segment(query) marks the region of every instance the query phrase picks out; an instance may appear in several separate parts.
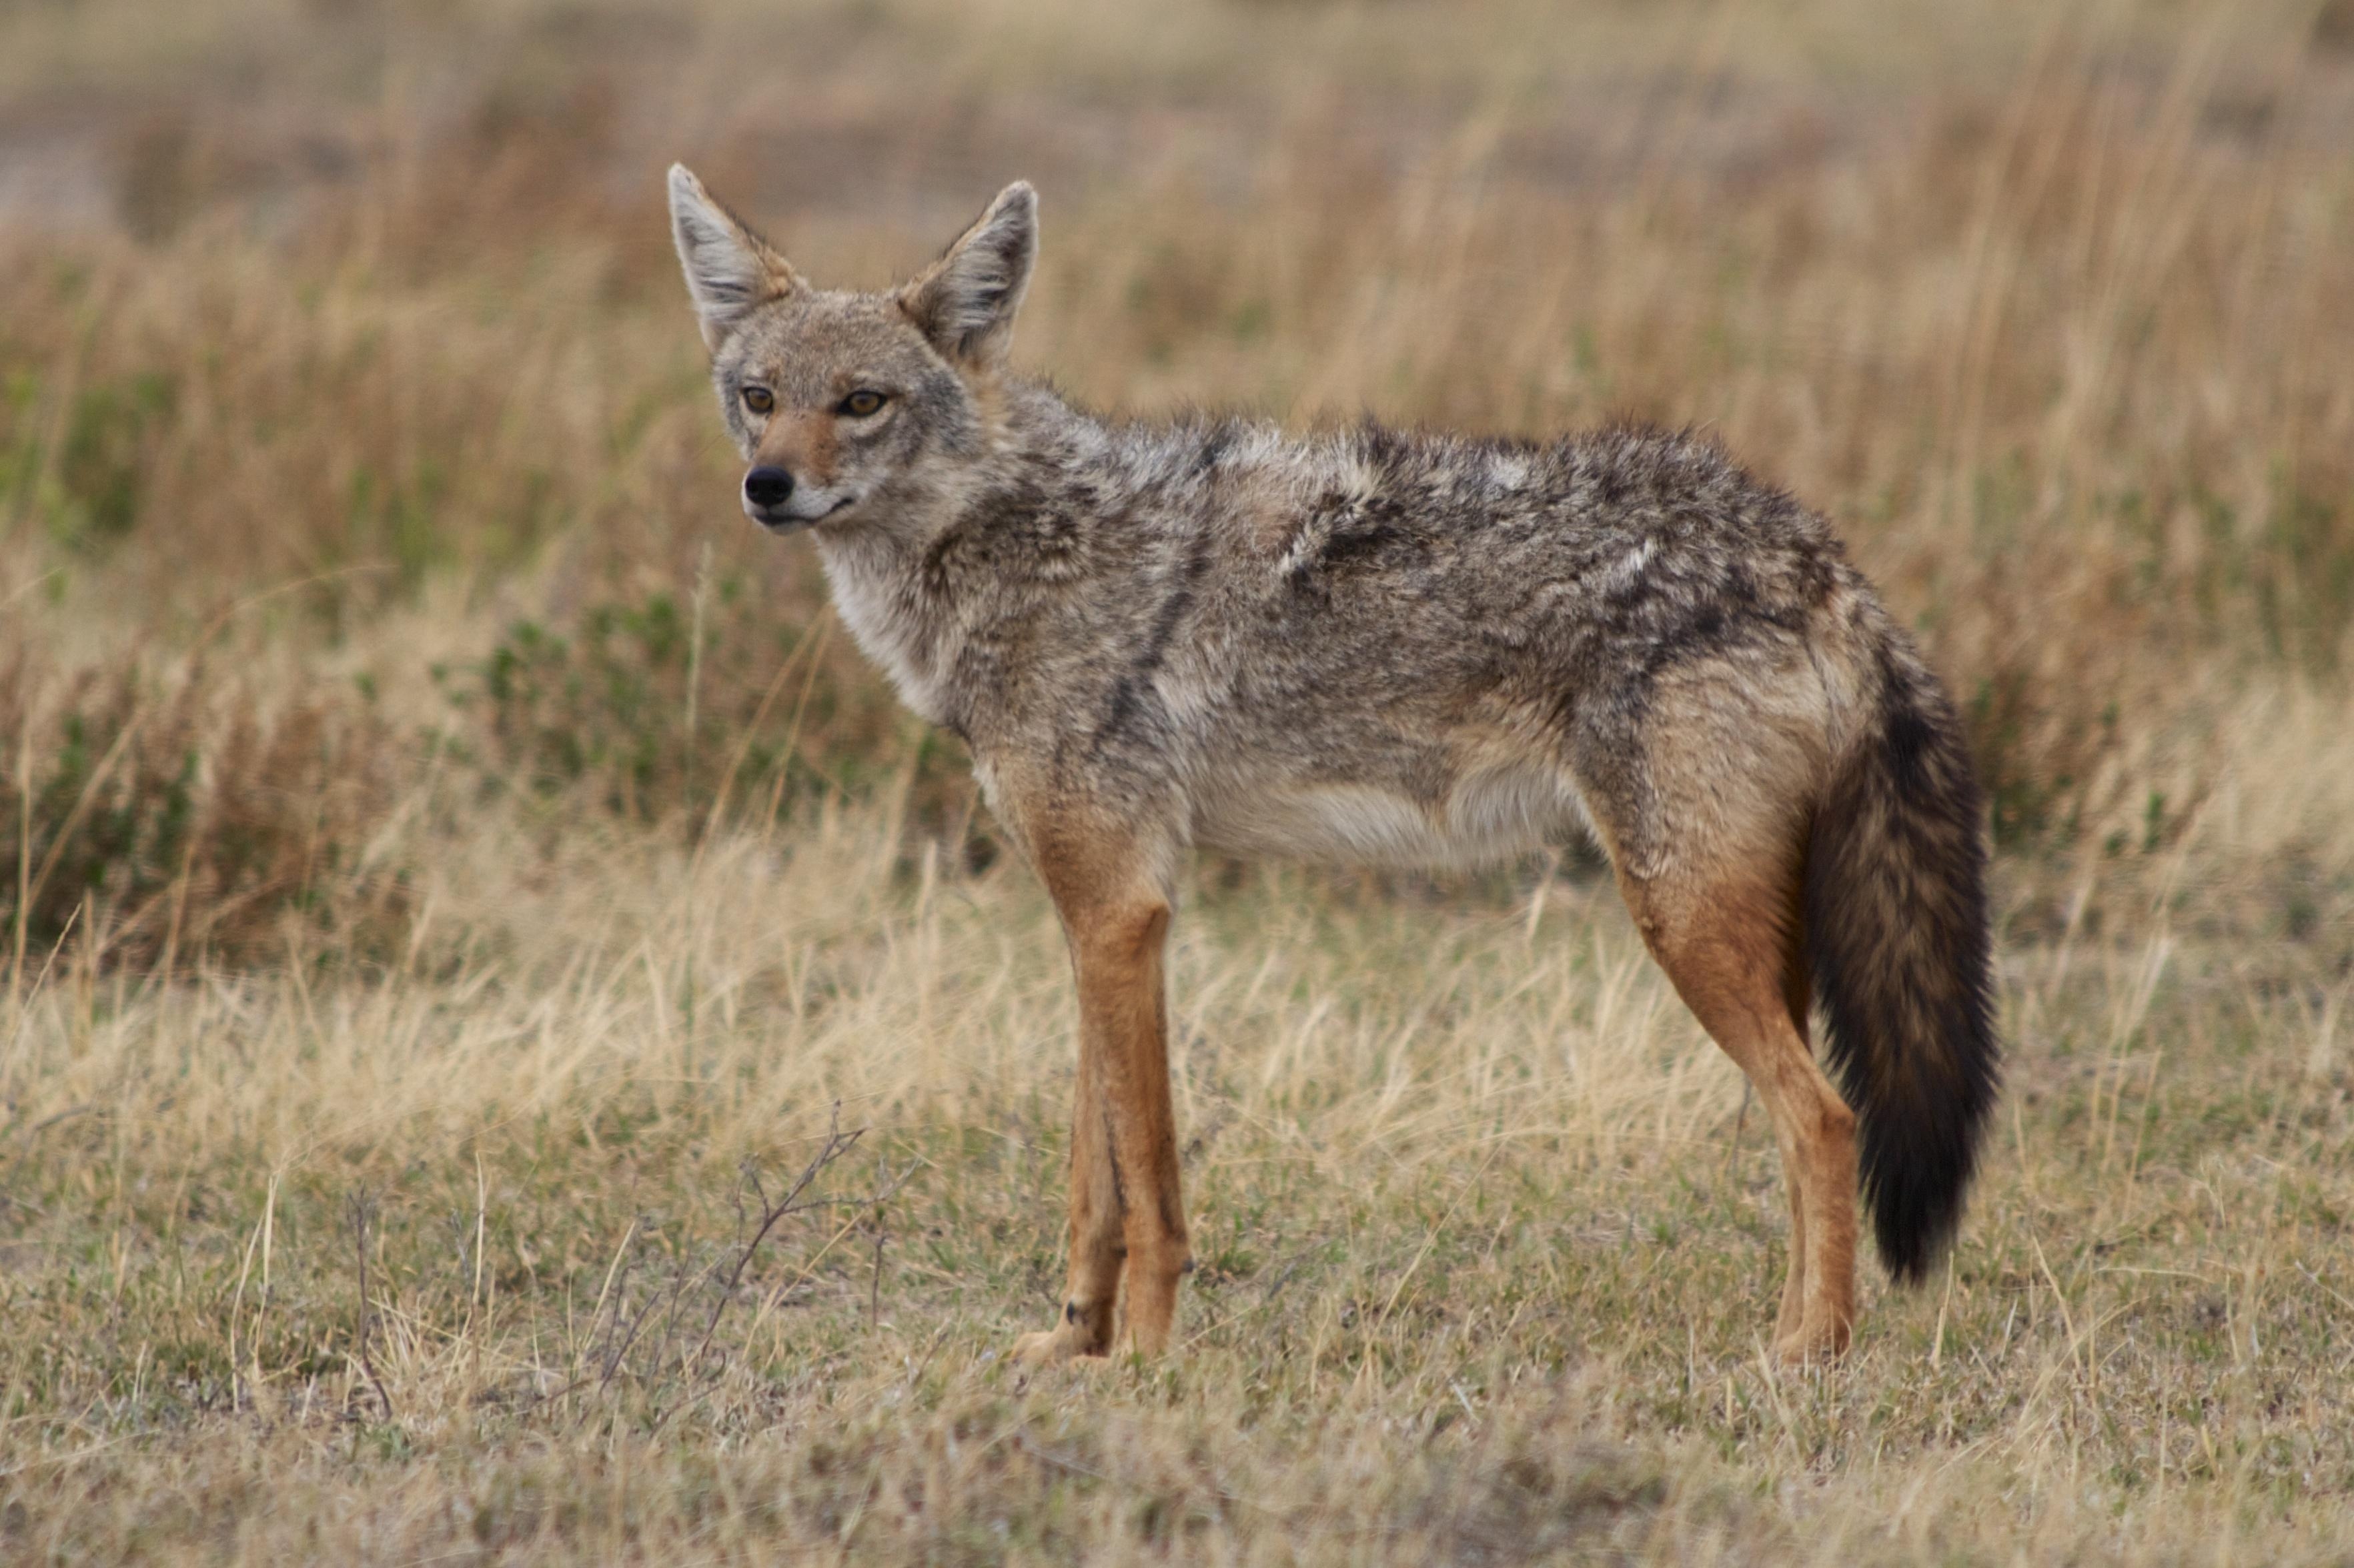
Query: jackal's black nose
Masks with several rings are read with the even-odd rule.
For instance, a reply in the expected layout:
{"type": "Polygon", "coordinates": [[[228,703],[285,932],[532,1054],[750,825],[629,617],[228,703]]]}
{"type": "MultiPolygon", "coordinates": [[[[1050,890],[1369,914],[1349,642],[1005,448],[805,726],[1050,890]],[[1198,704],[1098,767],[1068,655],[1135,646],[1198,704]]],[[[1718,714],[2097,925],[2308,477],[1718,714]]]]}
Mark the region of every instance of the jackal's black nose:
{"type": "Polygon", "coordinates": [[[790,498],[794,488],[794,480],[790,472],[778,467],[764,466],[752,469],[744,478],[743,490],[746,500],[755,507],[768,509],[781,505],[790,498]]]}

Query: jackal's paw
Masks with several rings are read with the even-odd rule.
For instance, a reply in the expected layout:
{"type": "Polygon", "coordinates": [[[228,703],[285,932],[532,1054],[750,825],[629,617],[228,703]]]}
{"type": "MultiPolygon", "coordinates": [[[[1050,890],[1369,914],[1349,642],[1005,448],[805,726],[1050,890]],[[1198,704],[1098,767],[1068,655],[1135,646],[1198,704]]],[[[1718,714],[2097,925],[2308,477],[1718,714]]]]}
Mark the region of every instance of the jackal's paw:
{"type": "Polygon", "coordinates": [[[1811,1367],[1824,1367],[1835,1362],[1844,1354],[1849,1340],[1846,1325],[1825,1325],[1810,1330],[1803,1325],[1795,1331],[1778,1335],[1772,1348],[1776,1360],[1785,1369],[1800,1370],[1811,1367]]]}
{"type": "Polygon", "coordinates": [[[1087,1325],[1066,1322],[1053,1330],[1023,1334],[1015,1342],[1010,1356],[1014,1363],[1027,1371],[1062,1364],[1082,1358],[1104,1356],[1106,1349],[1087,1325]]]}

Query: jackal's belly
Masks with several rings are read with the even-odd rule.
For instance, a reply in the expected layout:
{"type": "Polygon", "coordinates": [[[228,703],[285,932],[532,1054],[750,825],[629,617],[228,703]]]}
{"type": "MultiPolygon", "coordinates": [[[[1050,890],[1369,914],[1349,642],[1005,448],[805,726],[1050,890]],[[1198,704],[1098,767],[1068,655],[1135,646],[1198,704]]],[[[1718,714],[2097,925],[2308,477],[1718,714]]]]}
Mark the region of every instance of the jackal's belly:
{"type": "Polygon", "coordinates": [[[1196,809],[1193,840],[1201,846],[1242,854],[1409,867],[1454,867],[1494,863],[1592,831],[1585,809],[1568,778],[1555,770],[1533,767],[1490,769],[1464,777],[1441,800],[1426,804],[1385,788],[1358,783],[1290,783],[1236,789],[1196,809]]]}

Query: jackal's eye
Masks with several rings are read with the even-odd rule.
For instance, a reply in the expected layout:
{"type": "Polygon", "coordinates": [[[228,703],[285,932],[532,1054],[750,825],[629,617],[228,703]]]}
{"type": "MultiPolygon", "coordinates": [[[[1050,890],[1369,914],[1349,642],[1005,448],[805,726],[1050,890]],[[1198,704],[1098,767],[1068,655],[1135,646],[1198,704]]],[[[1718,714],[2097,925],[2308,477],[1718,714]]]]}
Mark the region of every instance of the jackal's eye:
{"type": "Polygon", "coordinates": [[[868,418],[879,412],[887,399],[885,394],[870,389],[862,389],[853,392],[843,398],[839,407],[841,412],[851,417],[862,418],[868,418]]]}
{"type": "Polygon", "coordinates": [[[766,415],[773,410],[775,404],[773,393],[768,388],[756,386],[747,386],[742,389],[741,396],[746,408],[753,413],[766,415]]]}

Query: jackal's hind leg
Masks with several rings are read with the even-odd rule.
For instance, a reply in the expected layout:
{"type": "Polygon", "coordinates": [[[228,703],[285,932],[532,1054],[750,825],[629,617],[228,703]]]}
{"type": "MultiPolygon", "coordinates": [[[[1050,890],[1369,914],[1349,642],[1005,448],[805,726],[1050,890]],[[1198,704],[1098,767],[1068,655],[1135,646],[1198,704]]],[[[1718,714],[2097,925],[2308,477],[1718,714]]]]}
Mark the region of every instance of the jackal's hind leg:
{"type": "Polygon", "coordinates": [[[1776,1347],[1801,1340],[1803,1333],[1806,1298],[1805,1283],[1806,1248],[1805,1205],[1799,1185],[1790,1173],[1794,1169],[1790,1149],[1783,1147],[1777,1131],[1776,1139],[1782,1157],[1786,1178],[1786,1193],[1789,1213],[1789,1227],[1785,1282],[1776,1322],[1775,1341],[1776,1347]]]}
{"type": "MultiPolygon", "coordinates": [[[[1790,1222],[1786,1278],[1776,1329],[1776,1344],[1801,1342],[1805,1310],[1806,1208],[1798,1183],[1786,1177],[1786,1191],[1790,1222]]],[[[1784,991],[1786,1006],[1802,1045],[1808,1044],[1811,988],[1801,941],[1787,941],[1784,991]]],[[[1787,1149],[1782,1153],[1786,1173],[1793,1168],[1787,1149]]]]}
{"type": "Polygon", "coordinates": [[[1702,1025],[1750,1079],[1771,1118],[1789,1188],[1792,1214],[1789,1271],[1778,1315],[1775,1351],[1787,1362],[1835,1357],[1847,1347],[1853,1318],[1856,1162],[1852,1114],[1815,1063],[1793,1012],[1786,980],[1797,917],[1788,888],[1752,872],[1719,876],[1621,877],[1622,890],[1650,949],[1702,1025]]]}

